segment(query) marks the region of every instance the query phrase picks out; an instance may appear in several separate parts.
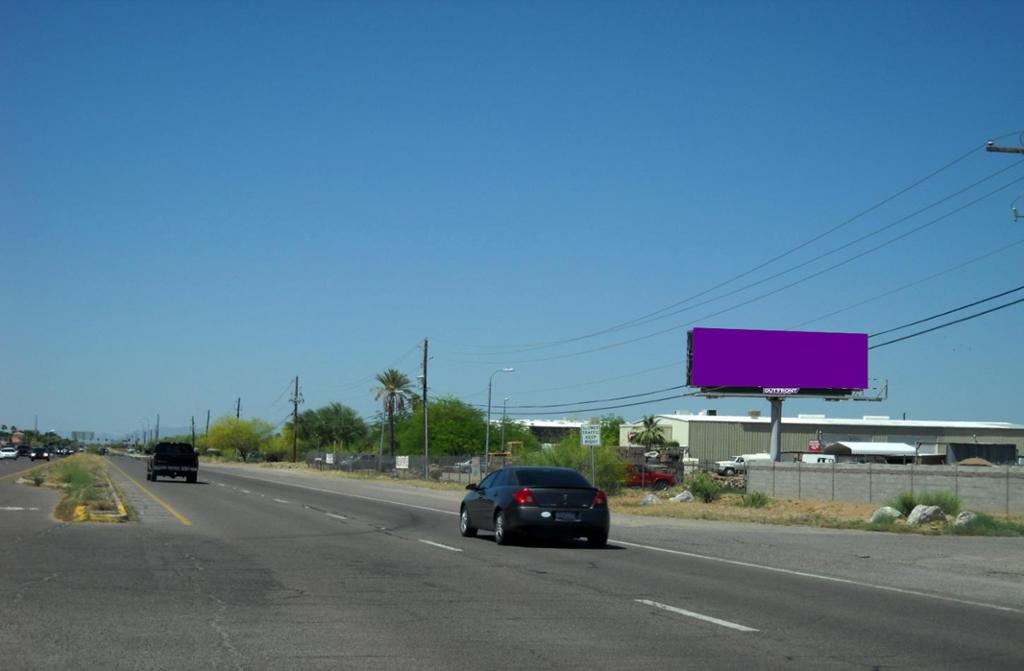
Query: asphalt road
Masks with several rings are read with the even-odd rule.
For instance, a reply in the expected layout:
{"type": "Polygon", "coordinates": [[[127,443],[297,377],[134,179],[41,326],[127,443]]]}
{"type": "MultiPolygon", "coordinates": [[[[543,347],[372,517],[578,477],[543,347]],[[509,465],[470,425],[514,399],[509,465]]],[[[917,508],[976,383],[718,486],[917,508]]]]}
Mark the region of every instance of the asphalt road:
{"type": "Polygon", "coordinates": [[[138,524],[68,525],[51,519],[56,493],[12,484],[12,465],[0,465],[0,667],[7,669],[598,669],[648,667],[731,669],[1005,669],[1024,667],[1019,635],[1024,624],[1024,543],[1019,539],[932,538],[615,517],[610,548],[597,550],[575,543],[498,547],[486,533],[473,540],[458,536],[455,494],[299,474],[202,466],[199,485],[173,480],[146,483],[141,462],[113,457],[124,490],[142,518],[138,524]]]}

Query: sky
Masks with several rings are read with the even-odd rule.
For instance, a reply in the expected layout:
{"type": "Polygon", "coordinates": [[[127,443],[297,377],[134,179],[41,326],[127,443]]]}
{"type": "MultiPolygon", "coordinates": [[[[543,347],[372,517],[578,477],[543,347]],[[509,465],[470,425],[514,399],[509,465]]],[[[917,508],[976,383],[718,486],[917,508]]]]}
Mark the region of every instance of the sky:
{"type": "MultiPolygon", "coordinates": [[[[305,409],[338,401],[374,418],[373,375],[394,366],[416,381],[429,338],[428,392],[486,406],[490,380],[493,406],[518,417],[549,418],[718,410],[721,415],[768,409],[765,400],[685,397],[686,331],[694,326],[877,333],[1024,285],[1024,220],[1014,222],[1011,207],[1024,191],[1024,156],[984,152],[986,139],[1017,148],[1024,142],[1024,51],[1015,37],[1024,16],[1020,2],[580,2],[0,2],[0,239],[6,262],[0,289],[5,325],[0,331],[0,422],[27,427],[125,434],[161,422],[164,432],[235,411],[279,425],[289,416],[292,379],[298,375],[305,409]]],[[[787,401],[785,413],[1023,422],[1024,303],[870,352],[869,375],[889,384],[884,403],[787,401]]],[[[1021,291],[868,342],[875,344],[1024,297],[1021,291]]]]}

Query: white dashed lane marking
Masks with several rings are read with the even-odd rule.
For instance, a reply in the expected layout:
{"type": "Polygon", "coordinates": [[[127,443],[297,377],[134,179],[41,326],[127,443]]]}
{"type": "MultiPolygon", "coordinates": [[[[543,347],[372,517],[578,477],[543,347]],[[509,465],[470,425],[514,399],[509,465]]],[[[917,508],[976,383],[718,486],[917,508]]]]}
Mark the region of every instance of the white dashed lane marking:
{"type": "Polygon", "coordinates": [[[758,632],[759,630],[728,621],[675,607],[657,602],[641,599],[634,600],[638,603],[692,618],[721,626],[743,632],[758,632]]]}
{"type": "Polygon", "coordinates": [[[463,550],[459,548],[446,545],[423,539],[419,539],[419,542],[446,550],[454,552],[462,552],[463,550]]]}

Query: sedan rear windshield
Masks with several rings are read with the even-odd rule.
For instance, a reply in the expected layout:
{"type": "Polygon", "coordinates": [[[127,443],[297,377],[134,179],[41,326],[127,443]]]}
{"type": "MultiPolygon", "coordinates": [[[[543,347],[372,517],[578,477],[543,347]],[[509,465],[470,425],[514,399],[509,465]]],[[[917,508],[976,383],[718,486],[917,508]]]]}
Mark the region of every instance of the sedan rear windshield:
{"type": "Polygon", "coordinates": [[[581,474],[573,470],[551,469],[523,469],[515,471],[519,485],[539,487],[549,487],[588,488],[592,486],[581,474]]]}

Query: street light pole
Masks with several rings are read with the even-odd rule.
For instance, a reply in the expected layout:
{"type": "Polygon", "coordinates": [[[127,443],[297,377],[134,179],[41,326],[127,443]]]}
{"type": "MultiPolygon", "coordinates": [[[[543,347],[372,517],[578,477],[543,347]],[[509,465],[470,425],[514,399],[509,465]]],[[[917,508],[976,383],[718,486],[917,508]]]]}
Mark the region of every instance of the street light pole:
{"type": "Polygon", "coordinates": [[[485,432],[485,469],[489,470],[490,453],[489,450],[489,442],[491,418],[491,407],[493,379],[495,375],[502,372],[506,372],[510,373],[514,372],[514,368],[509,367],[495,370],[489,377],[488,389],[487,420],[485,432]]]}
{"type": "Polygon", "coordinates": [[[501,427],[501,451],[504,452],[506,451],[505,435],[506,423],[506,414],[507,402],[509,399],[509,397],[504,397],[503,402],[502,422],[501,427]]]}

